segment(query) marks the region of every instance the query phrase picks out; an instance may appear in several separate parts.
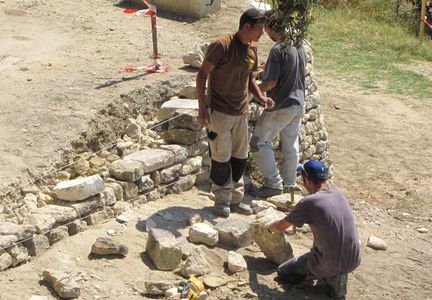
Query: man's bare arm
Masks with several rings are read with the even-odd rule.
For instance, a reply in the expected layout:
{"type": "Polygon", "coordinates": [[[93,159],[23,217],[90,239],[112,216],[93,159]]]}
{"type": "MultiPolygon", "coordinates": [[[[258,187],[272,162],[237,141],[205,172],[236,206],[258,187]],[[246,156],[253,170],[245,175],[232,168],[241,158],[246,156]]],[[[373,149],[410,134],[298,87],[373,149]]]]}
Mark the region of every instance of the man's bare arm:
{"type": "Polygon", "coordinates": [[[272,223],[268,226],[268,230],[271,232],[278,233],[283,232],[288,228],[294,225],[284,219],[272,223]]]}
{"type": "Polygon", "coordinates": [[[261,103],[265,108],[265,109],[269,109],[273,108],[274,104],[274,102],[271,98],[264,96],[259,87],[254,76],[251,73],[249,80],[249,90],[261,103]]]}
{"type": "Polygon", "coordinates": [[[202,64],[198,72],[196,79],[196,83],[197,93],[199,105],[199,110],[198,119],[201,125],[205,126],[206,125],[208,120],[208,116],[206,108],[205,91],[206,87],[206,83],[208,76],[213,70],[215,66],[209,62],[205,60],[202,64]]]}
{"type": "Polygon", "coordinates": [[[259,84],[259,88],[262,92],[266,92],[272,89],[277,85],[277,81],[273,80],[268,80],[270,81],[263,81],[263,82],[259,84]]]}

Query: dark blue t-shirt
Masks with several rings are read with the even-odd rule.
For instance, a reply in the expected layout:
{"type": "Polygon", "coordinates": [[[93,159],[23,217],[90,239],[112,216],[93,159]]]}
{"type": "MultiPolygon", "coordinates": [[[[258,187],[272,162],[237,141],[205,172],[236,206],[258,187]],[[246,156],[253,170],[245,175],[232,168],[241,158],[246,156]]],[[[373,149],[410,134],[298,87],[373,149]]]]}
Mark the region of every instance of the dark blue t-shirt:
{"type": "Polygon", "coordinates": [[[267,92],[267,96],[272,98],[275,103],[274,110],[288,107],[295,104],[299,105],[303,105],[305,96],[305,77],[307,60],[305,50],[303,46],[296,47],[288,46],[285,50],[280,43],[276,43],[270,51],[266,64],[263,79],[263,81],[273,80],[278,82],[274,88],[267,92]]]}
{"type": "Polygon", "coordinates": [[[324,278],[350,272],[356,268],[360,263],[360,245],[357,231],[352,211],[347,200],[342,193],[333,189],[326,191],[319,191],[300,200],[290,213],[286,216],[286,220],[298,227],[302,227],[305,223],[309,225],[313,233],[314,241],[312,249],[308,256],[307,263],[308,267],[312,274],[318,278],[324,278]]]}

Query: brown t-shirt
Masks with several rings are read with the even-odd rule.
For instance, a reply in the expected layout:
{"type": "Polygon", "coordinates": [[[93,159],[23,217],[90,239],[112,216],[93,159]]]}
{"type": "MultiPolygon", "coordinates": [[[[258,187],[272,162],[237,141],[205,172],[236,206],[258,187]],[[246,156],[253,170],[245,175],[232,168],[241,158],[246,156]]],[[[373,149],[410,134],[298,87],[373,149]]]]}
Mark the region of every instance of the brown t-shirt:
{"type": "Polygon", "coordinates": [[[249,77],[252,72],[256,71],[257,67],[257,48],[253,45],[242,44],[237,35],[229,34],[220,37],[208,47],[205,58],[209,62],[215,66],[209,77],[209,82],[207,96],[207,102],[208,106],[215,110],[231,115],[240,115],[248,112],[248,95],[249,77]]]}

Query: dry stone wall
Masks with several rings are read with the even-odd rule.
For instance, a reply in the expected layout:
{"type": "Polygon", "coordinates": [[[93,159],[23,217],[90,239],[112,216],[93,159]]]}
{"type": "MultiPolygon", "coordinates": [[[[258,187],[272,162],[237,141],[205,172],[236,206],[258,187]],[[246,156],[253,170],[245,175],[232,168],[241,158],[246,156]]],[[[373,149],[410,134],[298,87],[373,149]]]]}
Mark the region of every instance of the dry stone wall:
{"type": "MultiPolygon", "coordinates": [[[[120,221],[127,219],[127,212],[137,205],[158,199],[170,193],[178,193],[209,182],[210,159],[205,129],[197,122],[197,108],[196,91],[193,84],[184,84],[182,89],[167,89],[156,99],[161,105],[150,104],[145,91],[139,92],[135,91],[121,98],[126,99],[140,96],[143,110],[150,108],[155,113],[153,119],[137,110],[134,118],[125,119],[122,138],[117,139],[115,144],[94,152],[83,152],[73,158],[68,168],[58,172],[52,182],[38,186],[27,187],[22,190],[22,195],[12,205],[4,206],[0,215],[0,270],[19,265],[38,255],[60,240],[84,230],[90,225],[95,225],[109,218],[116,218],[120,221]],[[193,99],[179,98],[188,97],[193,99]]],[[[328,151],[328,138],[320,108],[320,99],[314,72],[312,51],[308,47],[308,61],[306,109],[300,136],[302,161],[311,158],[322,160],[329,166],[328,151]]],[[[223,230],[219,230],[219,239],[226,243],[243,241],[245,245],[251,242],[248,226],[244,226],[245,238],[231,241],[228,234],[223,235],[223,230]]],[[[251,127],[262,109],[258,104],[252,102],[250,115],[251,127]]],[[[235,228],[243,228],[238,223],[235,228]]],[[[257,213],[260,205],[256,205],[257,213]]]]}

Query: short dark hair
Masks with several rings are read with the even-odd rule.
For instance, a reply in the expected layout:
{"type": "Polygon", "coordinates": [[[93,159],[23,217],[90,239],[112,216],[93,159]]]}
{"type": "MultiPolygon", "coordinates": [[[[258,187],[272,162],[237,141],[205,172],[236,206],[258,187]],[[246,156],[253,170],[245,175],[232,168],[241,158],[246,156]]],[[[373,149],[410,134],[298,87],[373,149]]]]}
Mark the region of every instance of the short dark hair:
{"type": "Polygon", "coordinates": [[[247,23],[251,24],[252,26],[256,24],[263,23],[265,23],[266,19],[266,18],[265,14],[254,8],[250,8],[243,13],[240,18],[239,25],[239,30],[247,23]]]}

